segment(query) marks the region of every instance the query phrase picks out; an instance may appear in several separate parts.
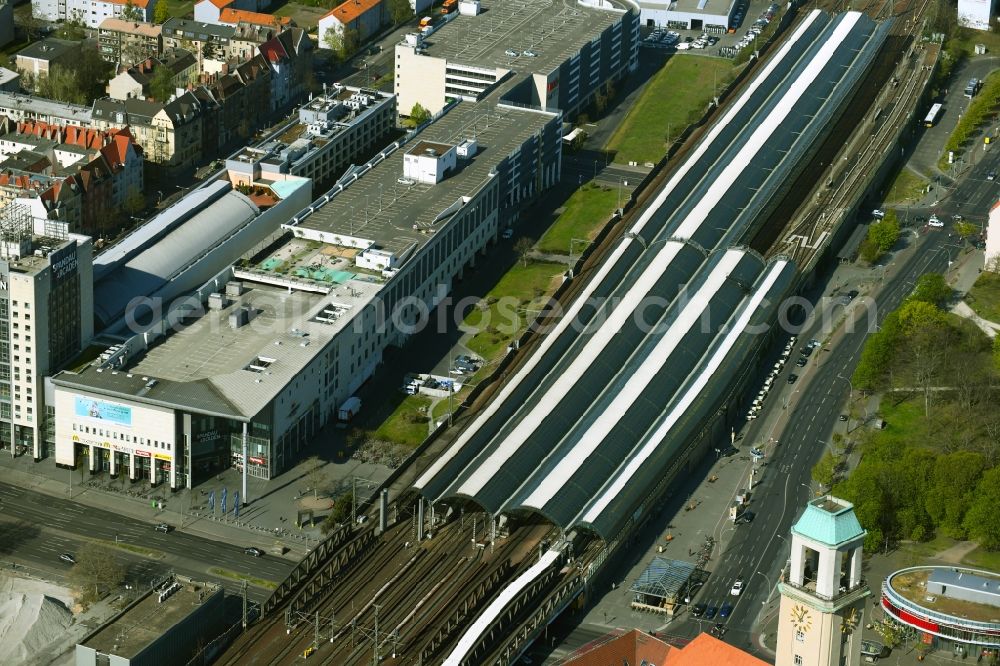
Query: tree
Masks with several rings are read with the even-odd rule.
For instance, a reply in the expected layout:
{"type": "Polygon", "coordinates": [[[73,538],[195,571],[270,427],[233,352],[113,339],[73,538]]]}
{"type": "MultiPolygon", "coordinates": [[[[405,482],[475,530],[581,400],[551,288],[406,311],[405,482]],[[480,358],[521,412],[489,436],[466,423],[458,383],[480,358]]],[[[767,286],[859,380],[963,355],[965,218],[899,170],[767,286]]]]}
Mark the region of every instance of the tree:
{"type": "Polygon", "coordinates": [[[923,275],[918,279],[914,290],[910,297],[911,300],[926,302],[940,308],[952,297],[953,291],[948,285],[943,275],[936,273],[929,273],[923,275]]]}
{"type": "Polygon", "coordinates": [[[400,25],[410,20],[415,15],[408,0],[389,0],[388,5],[389,14],[394,25],[400,25]]]}
{"type": "Polygon", "coordinates": [[[955,231],[962,240],[965,240],[978,233],[979,229],[976,225],[966,221],[962,221],[955,225],[955,231]]]}
{"type": "Polygon", "coordinates": [[[169,8],[167,4],[166,0],[160,0],[156,5],[154,9],[153,20],[156,24],[161,24],[170,18],[169,8]]]}
{"type": "Polygon", "coordinates": [[[353,504],[353,493],[349,491],[339,495],[335,500],[330,514],[326,518],[321,525],[321,529],[324,534],[331,532],[339,524],[350,517],[353,504]]]}
{"type": "Polygon", "coordinates": [[[329,29],[326,32],[324,38],[324,44],[336,54],[338,60],[345,61],[351,57],[357,50],[360,44],[360,35],[357,30],[350,28],[345,28],[340,31],[329,29]]]}
{"type": "Polygon", "coordinates": [[[527,237],[521,237],[514,243],[514,249],[525,268],[527,265],[528,256],[534,245],[534,240],[527,237]]]}
{"type": "Polygon", "coordinates": [[[1000,467],[995,467],[983,474],[976,488],[973,499],[965,517],[964,524],[971,538],[978,540],[981,546],[989,550],[1000,550],[1000,521],[996,517],[997,507],[1000,503],[1000,467]]]}
{"type": "Polygon", "coordinates": [[[431,119],[431,115],[429,111],[419,103],[415,103],[412,108],[409,115],[410,119],[418,126],[423,124],[431,119]]]}
{"type": "Polygon", "coordinates": [[[173,81],[173,75],[170,69],[162,63],[155,66],[149,83],[149,88],[150,94],[157,102],[166,102],[175,91],[175,85],[173,81]]]}
{"type": "MultiPolygon", "coordinates": [[[[142,11],[138,7],[133,4],[132,0],[127,0],[126,4],[121,14],[120,18],[125,21],[140,22],[144,21],[145,17],[142,11]]],[[[165,0],[162,4],[166,5],[165,0]]]]}
{"type": "Polygon", "coordinates": [[[77,589],[81,602],[88,603],[98,600],[125,580],[125,569],[112,551],[106,547],[92,542],[81,546],[76,555],[77,562],[70,571],[69,577],[71,584],[77,589]]]}
{"type": "Polygon", "coordinates": [[[140,190],[134,187],[129,190],[123,203],[123,207],[126,213],[130,216],[134,216],[143,210],[146,206],[145,198],[140,190]]]}
{"type": "Polygon", "coordinates": [[[838,464],[837,458],[828,450],[812,469],[811,475],[813,480],[820,485],[828,488],[832,486],[838,464]]]}
{"type": "Polygon", "coordinates": [[[307,481],[312,489],[314,494],[314,498],[318,497],[319,488],[328,481],[328,476],[325,467],[325,463],[316,456],[312,456],[306,462],[312,466],[306,474],[307,481]]]}
{"type": "Polygon", "coordinates": [[[55,33],[55,37],[71,41],[80,41],[86,38],[86,27],[83,21],[82,13],[76,9],[73,14],[61,23],[55,33]]]}
{"type": "Polygon", "coordinates": [[[53,65],[50,69],[48,75],[39,75],[35,82],[35,92],[40,96],[68,103],[85,104],[87,100],[85,93],[80,89],[75,72],[71,68],[58,65],[53,65]]]}
{"type": "Polygon", "coordinates": [[[967,536],[964,522],[967,512],[975,497],[975,487],[987,466],[983,454],[969,451],[960,451],[937,457],[925,495],[926,509],[938,530],[950,538],[963,539],[967,536]],[[955,481],[961,479],[960,483],[955,481]]]}
{"type": "Polygon", "coordinates": [[[909,361],[916,381],[923,388],[925,408],[925,418],[930,416],[930,398],[934,382],[945,363],[946,357],[950,350],[950,342],[953,336],[944,313],[929,303],[915,300],[907,300],[897,311],[906,341],[902,347],[909,361]]]}
{"type": "Polygon", "coordinates": [[[892,249],[899,237],[899,226],[894,211],[888,211],[884,219],[878,222],[871,224],[868,232],[868,236],[881,252],[887,252],[892,249]]]}

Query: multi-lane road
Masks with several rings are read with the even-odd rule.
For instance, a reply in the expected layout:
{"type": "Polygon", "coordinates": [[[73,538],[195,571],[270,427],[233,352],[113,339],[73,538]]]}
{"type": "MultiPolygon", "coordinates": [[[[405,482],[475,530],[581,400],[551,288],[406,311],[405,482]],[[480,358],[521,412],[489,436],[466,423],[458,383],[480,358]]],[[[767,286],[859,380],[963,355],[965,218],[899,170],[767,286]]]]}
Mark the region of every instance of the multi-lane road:
{"type": "MultiPolygon", "coordinates": [[[[825,339],[818,316],[799,334],[792,360],[811,337],[827,342],[813,353],[807,366],[800,368],[789,362],[776,382],[780,390],[771,392],[769,411],[780,415],[765,413],[744,431],[744,446],[763,444],[768,455],[765,466],[752,495],[752,508],[756,515],[752,525],[738,526],[725,552],[712,567],[712,574],[694,601],[718,607],[729,601],[735,608],[727,620],[690,618],[671,628],[670,633],[691,636],[720,622],[727,626],[726,640],[745,648],[751,646],[751,631],[763,603],[770,595],[787,558],[789,530],[802,505],[811,495],[811,468],[824,451],[841,413],[845,412],[850,386],[849,381],[869,331],[910,293],[916,280],[924,273],[946,271],[952,242],[946,230],[908,233],[904,242],[911,244],[894,259],[895,269],[869,298],[856,299],[848,308],[857,309],[872,308],[872,327],[863,313],[855,312],[857,324],[852,330],[839,329],[825,339]],[[730,596],[730,588],[737,577],[746,581],[746,590],[739,597],[730,596]],[[787,384],[787,374],[796,373],[800,378],[793,384],[787,384]]],[[[841,304],[826,299],[828,307],[843,308],[841,304]]]]}
{"type": "MultiPolygon", "coordinates": [[[[164,533],[153,530],[155,525],[0,482],[0,564],[22,566],[38,575],[60,581],[64,580],[70,566],[59,559],[61,553],[75,554],[82,544],[97,541],[109,544],[127,568],[130,582],[141,585],[160,575],[171,571],[198,579],[219,582],[233,592],[240,587],[233,574],[277,582],[285,578],[295,564],[289,560],[268,554],[258,558],[244,553],[245,544],[215,541],[179,531],[164,533]],[[230,575],[219,576],[212,569],[222,569],[230,575]],[[114,548],[116,541],[121,547],[114,548]]],[[[268,597],[269,590],[251,584],[248,595],[256,601],[268,597]]]]}

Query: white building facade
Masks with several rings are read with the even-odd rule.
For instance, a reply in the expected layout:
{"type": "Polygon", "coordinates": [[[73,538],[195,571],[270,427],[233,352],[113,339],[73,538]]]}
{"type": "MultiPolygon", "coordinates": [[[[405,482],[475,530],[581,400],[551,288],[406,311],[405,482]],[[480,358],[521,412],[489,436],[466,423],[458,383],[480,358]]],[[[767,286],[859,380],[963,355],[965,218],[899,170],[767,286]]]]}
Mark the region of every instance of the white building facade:
{"type": "Polygon", "coordinates": [[[959,25],[978,30],[989,30],[991,18],[993,15],[993,0],[959,0],[957,8],[959,25]]]}
{"type": "Polygon", "coordinates": [[[152,23],[156,0],[133,0],[129,3],[125,0],[32,0],[32,13],[34,17],[50,21],[78,20],[85,26],[96,30],[106,18],[122,18],[123,13],[130,3],[140,22],[152,23]]]}

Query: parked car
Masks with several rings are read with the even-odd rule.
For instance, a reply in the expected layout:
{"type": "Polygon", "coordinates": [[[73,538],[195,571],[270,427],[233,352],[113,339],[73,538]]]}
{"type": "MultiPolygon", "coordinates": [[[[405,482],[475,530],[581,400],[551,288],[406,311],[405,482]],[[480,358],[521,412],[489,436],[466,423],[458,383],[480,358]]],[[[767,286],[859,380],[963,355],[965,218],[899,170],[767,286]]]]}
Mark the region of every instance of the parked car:
{"type": "Polygon", "coordinates": [[[168,524],[164,523],[159,523],[154,527],[155,531],[166,533],[170,532],[171,528],[168,524]]]}
{"type": "Polygon", "coordinates": [[[526,50],[522,52],[525,57],[536,57],[537,53],[531,50],[526,50]]]}
{"type": "Polygon", "coordinates": [[[987,175],[987,180],[991,181],[995,181],[997,177],[997,173],[995,170],[991,170],[987,175]]]}
{"type": "Polygon", "coordinates": [[[874,209],[872,212],[872,216],[877,219],[883,219],[885,216],[885,211],[881,209],[874,209]]]}
{"type": "Polygon", "coordinates": [[[512,238],[513,232],[513,230],[509,228],[505,228],[507,229],[504,229],[501,235],[502,239],[506,240],[512,238]]]}
{"type": "Polygon", "coordinates": [[[798,379],[798,375],[797,375],[793,373],[788,376],[787,381],[788,384],[794,384],[797,379],[798,379]]]}
{"type": "Polygon", "coordinates": [[[716,615],[718,610],[716,606],[709,606],[705,612],[704,617],[709,620],[713,619],[716,615]]]}
{"type": "Polygon", "coordinates": [[[505,52],[505,55],[510,58],[515,58],[519,56],[519,52],[511,49],[507,49],[505,52]]]}
{"type": "Polygon", "coordinates": [[[848,415],[846,414],[840,414],[839,416],[839,420],[842,422],[844,422],[848,421],[848,415]]]}
{"type": "Polygon", "coordinates": [[[799,367],[804,367],[808,364],[808,359],[804,356],[800,356],[796,361],[796,365],[799,367]]]}
{"type": "Polygon", "coordinates": [[[700,617],[706,613],[707,607],[705,603],[700,603],[695,605],[692,609],[692,615],[695,617],[700,617]]]}
{"type": "Polygon", "coordinates": [[[751,511],[745,511],[735,520],[736,524],[751,523],[755,517],[755,513],[751,511]]]}
{"type": "Polygon", "coordinates": [[[734,607],[728,602],[722,605],[719,611],[719,618],[727,618],[731,613],[734,607]]]}

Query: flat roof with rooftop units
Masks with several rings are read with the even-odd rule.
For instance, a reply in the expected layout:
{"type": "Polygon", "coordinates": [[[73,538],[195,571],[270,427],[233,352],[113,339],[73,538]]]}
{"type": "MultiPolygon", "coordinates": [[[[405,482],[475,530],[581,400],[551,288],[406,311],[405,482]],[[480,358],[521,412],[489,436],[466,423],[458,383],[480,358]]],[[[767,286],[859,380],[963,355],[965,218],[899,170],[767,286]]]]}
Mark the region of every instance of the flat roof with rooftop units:
{"type": "Polygon", "coordinates": [[[458,16],[427,36],[423,42],[427,55],[469,65],[502,67],[522,73],[551,71],[577,52],[581,44],[590,40],[621,19],[621,9],[614,11],[585,7],[572,0],[486,0],[481,3],[482,12],[477,16],[458,16]],[[507,51],[516,52],[517,56],[507,55],[507,51]],[[526,56],[524,51],[533,52],[534,56],[526,56]]]}
{"type": "Polygon", "coordinates": [[[76,647],[76,665],[107,663],[110,655],[113,663],[167,664],[184,662],[198,650],[197,646],[213,639],[227,619],[221,612],[223,589],[217,585],[198,583],[179,577],[170,577],[82,640],[76,647]]]}
{"type": "Polygon", "coordinates": [[[496,166],[527,139],[552,121],[553,115],[504,107],[478,105],[462,102],[422,132],[418,143],[403,146],[345,187],[325,204],[299,222],[287,225],[306,237],[336,244],[338,239],[359,238],[363,243],[401,254],[426,243],[436,230],[450,219],[450,209],[475,192],[493,176],[496,166]],[[435,184],[425,184],[404,176],[404,155],[423,152],[422,147],[432,147],[441,154],[470,139],[475,139],[477,146],[475,154],[467,160],[458,160],[454,171],[435,184]]]}

